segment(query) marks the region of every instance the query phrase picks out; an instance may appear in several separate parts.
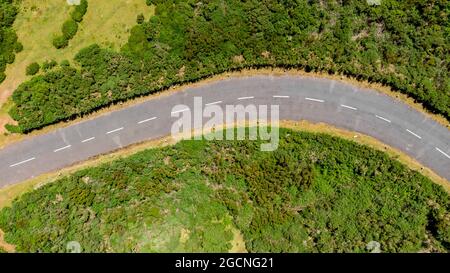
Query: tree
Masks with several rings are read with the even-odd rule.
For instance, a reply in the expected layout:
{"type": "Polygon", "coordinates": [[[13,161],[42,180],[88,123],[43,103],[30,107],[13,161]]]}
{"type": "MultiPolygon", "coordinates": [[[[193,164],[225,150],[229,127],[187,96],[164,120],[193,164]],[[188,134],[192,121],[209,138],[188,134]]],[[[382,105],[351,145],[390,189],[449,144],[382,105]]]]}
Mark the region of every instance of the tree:
{"type": "Polygon", "coordinates": [[[26,69],[26,75],[34,75],[38,73],[40,69],[40,67],[38,63],[34,62],[30,64],[29,64],[26,69]]]}

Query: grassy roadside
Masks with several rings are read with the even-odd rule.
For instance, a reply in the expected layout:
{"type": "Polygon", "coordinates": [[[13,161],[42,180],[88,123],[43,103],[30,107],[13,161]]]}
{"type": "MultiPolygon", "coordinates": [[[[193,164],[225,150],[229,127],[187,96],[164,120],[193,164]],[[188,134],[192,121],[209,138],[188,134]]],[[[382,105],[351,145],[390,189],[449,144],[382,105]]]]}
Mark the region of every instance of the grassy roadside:
{"type": "MultiPolygon", "coordinates": [[[[273,69],[266,68],[264,69],[246,69],[241,71],[229,72],[213,76],[195,83],[180,85],[175,85],[168,89],[163,91],[113,105],[99,110],[83,117],[77,118],[73,120],[65,122],[61,122],[30,133],[25,135],[21,134],[17,134],[1,133],[4,128],[0,128],[0,149],[6,146],[25,139],[47,133],[58,129],[67,127],[80,122],[92,119],[113,111],[117,111],[128,107],[132,105],[146,101],[161,96],[168,96],[176,92],[181,92],[186,89],[201,86],[222,80],[237,77],[245,77],[262,75],[269,76],[281,76],[285,75],[311,77],[330,79],[353,85],[359,87],[376,91],[389,96],[408,105],[414,109],[425,114],[425,115],[439,123],[450,130],[450,122],[440,115],[434,114],[425,109],[422,104],[416,102],[411,98],[406,95],[394,91],[389,87],[384,85],[371,83],[364,81],[359,81],[354,78],[341,75],[330,75],[326,73],[308,72],[296,69],[290,69],[288,70],[279,68],[273,69]]],[[[3,117],[7,117],[10,122],[10,119],[6,112],[10,109],[12,102],[9,101],[0,108],[0,125],[3,117]]]]}
{"type": "MultiPolygon", "coordinates": [[[[81,163],[75,164],[62,170],[55,172],[41,175],[35,178],[10,186],[0,189],[0,209],[10,205],[13,200],[26,192],[30,191],[39,187],[46,183],[50,183],[60,178],[74,173],[79,170],[113,161],[120,158],[126,157],[146,149],[162,147],[176,143],[170,136],[163,138],[141,143],[130,146],[105,155],[100,155],[81,163]]],[[[428,177],[435,183],[441,185],[450,195],[450,183],[446,180],[404,153],[383,143],[372,137],[331,126],[327,124],[319,123],[313,123],[306,121],[282,121],[279,127],[301,131],[316,133],[325,133],[358,143],[386,153],[392,158],[404,164],[409,168],[417,171],[423,175],[428,177]]]]}

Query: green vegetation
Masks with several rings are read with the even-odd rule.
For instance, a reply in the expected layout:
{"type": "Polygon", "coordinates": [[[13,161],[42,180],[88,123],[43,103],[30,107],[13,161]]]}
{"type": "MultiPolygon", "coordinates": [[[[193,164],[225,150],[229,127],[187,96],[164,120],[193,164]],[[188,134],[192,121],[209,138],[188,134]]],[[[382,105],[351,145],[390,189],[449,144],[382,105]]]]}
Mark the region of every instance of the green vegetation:
{"type": "Polygon", "coordinates": [[[54,60],[48,61],[49,60],[45,61],[42,65],[42,69],[45,71],[51,70],[52,69],[56,66],[57,66],[58,63],[54,60]]]}
{"type": "MultiPolygon", "coordinates": [[[[8,77],[0,85],[0,108],[10,98],[19,85],[31,78],[25,75],[26,66],[33,62],[41,64],[47,60],[54,60],[59,63],[63,60],[68,60],[73,63],[73,58],[80,49],[95,43],[107,48],[121,48],[127,41],[130,29],[136,24],[136,16],[142,12],[148,19],[154,12],[154,8],[147,6],[143,0],[121,0],[93,1],[89,2],[89,8],[85,15],[76,35],[70,42],[69,46],[62,49],[57,49],[53,46],[52,41],[55,35],[60,35],[62,25],[68,18],[74,7],[69,5],[63,0],[20,0],[13,3],[20,3],[17,7],[19,12],[14,23],[14,28],[20,42],[24,45],[22,53],[16,54],[16,58],[13,64],[7,66],[5,73],[8,77]],[[120,10],[120,16],[116,15],[120,10]]],[[[0,113],[0,125],[11,119],[7,113],[0,113]]],[[[5,131],[0,127],[0,132],[5,131]]],[[[1,54],[5,51],[0,50],[1,54]]]]}
{"type": "Polygon", "coordinates": [[[26,71],[26,75],[34,75],[38,73],[40,69],[40,65],[38,63],[35,62],[31,63],[31,64],[27,66],[26,71]]]}
{"type": "Polygon", "coordinates": [[[6,76],[4,72],[6,68],[7,64],[13,63],[15,59],[14,52],[19,52],[24,48],[17,40],[17,36],[12,27],[14,21],[17,14],[17,9],[14,4],[12,0],[0,0],[0,83],[5,80],[6,76]]]}
{"type": "Polygon", "coordinates": [[[86,0],[82,0],[79,5],[75,6],[71,14],[71,18],[65,21],[62,26],[62,35],[58,36],[53,39],[53,43],[54,47],[58,49],[67,47],[70,41],[76,34],[78,30],[78,23],[82,22],[83,17],[87,11],[88,4],[86,0]]]}
{"type": "Polygon", "coordinates": [[[304,133],[284,129],[280,130],[280,146],[275,152],[260,152],[260,141],[183,141],[174,146],[144,151],[131,156],[95,167],[82,170],[25,194],[0,212],[0,229],[4,231],[6,243],[14,244],[19,252],[50,252],[65,251],[66,242],[79,241],[85,251],[140,251],[144,252],[199,251],[225,251],[229,249],[233,230],[239,230],[243,235],[247,250],[251,252],[365,252],[367,243],[374,241],[380,242],[382,252],[450,251],[450,197],[440,186],[382,153],[346,140],[321,134],[304,133]]]}
{"type": "Polygon", "coordinates": [[[71,18],[78,23],[82,21],[85,14],[86,14],[88,6],[88,4],[87,0],[81,0],[80,3],[80,5],[75,6],[75,7],[71,14],[71,18]]]}
{"type": "Polygon", "coordinates": [[[261,5],[260,1],[216,0],[201,3],[191,0],[181,1],[175,0],[167,1],[155,0],[146,2],[156,4],[155,15],[145,22],[141,22],[132,29],[128,42],[119,53],[93,45],[80,51],[75,59],[81,69],[66,68],[37,77],[21,85],[13,94],[15,106],[10,115],[18,122],[20,131],[26,132],[53,123],[82,115],[109,104],[163,89],[175,83],[193,81],[218,73],[235,69],[254,67],[295,67],[311,71],[324,71],[330,73],[340,73],[375,82],[383,83],[420,101],[430,110],[450,118],[450,13],[448,0],[416,1],[383,0],[381,5],[368,5],[366,1],[284,1],[268,0],[261,5]]]}

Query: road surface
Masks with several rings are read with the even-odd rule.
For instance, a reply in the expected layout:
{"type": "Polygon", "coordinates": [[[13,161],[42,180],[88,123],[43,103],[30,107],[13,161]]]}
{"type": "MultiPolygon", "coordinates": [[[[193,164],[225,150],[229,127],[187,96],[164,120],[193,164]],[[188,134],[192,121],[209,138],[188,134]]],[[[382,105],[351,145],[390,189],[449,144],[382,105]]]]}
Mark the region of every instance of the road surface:
{"type": "Polygon", "coordinates": [[[450,131],[425,115],[403,103],[376,91],[363,89],[336,81],[324,79],[295,76],[253,76],[243,78],[239,77],[222,80],[197,87],[193,87],[165,96],[160,96],[138,104],[85,121],[5,147],[0,152],[0,187],[20,182],[38,175],[59,169],[90,158],[96,155],[103,154],[136,143],[169,135],[173,124],[178,118],[172,117],[173,107],[180,104],[192,106],[194,97],[202,97],[203,104],[230,105],[242,104],[267,105],[280,105],[280,119],[289,120],[304,120],[327,123],[337,127],[369,135],[393,147],[398,148],[435,172],[450,181],[450,131]]]}

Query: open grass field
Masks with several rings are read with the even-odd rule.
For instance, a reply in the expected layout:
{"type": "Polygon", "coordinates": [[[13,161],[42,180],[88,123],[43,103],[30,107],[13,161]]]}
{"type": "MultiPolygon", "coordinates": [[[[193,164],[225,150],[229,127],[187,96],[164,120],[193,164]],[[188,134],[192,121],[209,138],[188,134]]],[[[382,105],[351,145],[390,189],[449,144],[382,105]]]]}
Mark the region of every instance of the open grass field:
{"type": "MultiPolygon", "coordinates": [[[[127,41],[131,27],[135,25],[137,15],[142,13],[147,20],[154,12],[152,7],[147,6],[144,0],[125,0],[89,1],[89,7],[76,35],[70,42],[68,47],[61,49],[56,49],[52,44],[52,39],[61,32],[61,27],[64,21],[69,18],[71,9],[65,0],[21,0],[19,13],[14,24],[14,28],[20,41],[24,47],[23,51],[17,54],[15,62],[7,67],[6,73],[7,78],[0,86],[0,109],[19,85],[30,77],[25,75],[25,70],[28,65],[33,62],[41,63],[47,60],[55,60],[59,62],[63,60],[71,61],[76,53],[81,49],[96,42],[104,48],[120,49],[127,41]]],[[[0,132],[4,131],[4,123],[13,123],[5,110],[0,110],[0,132]]]]}

